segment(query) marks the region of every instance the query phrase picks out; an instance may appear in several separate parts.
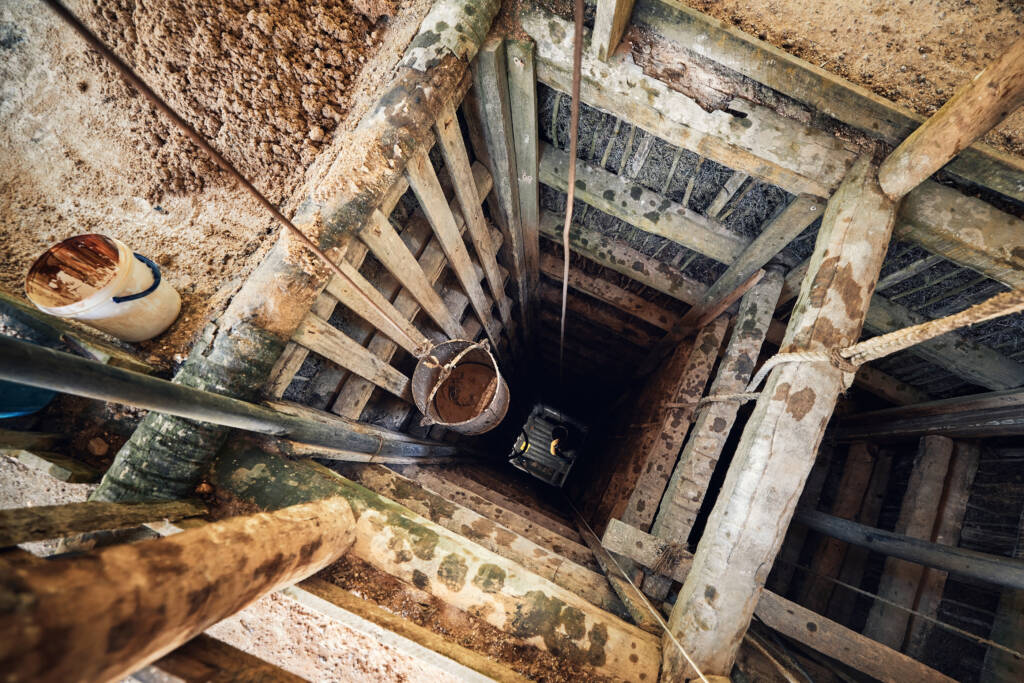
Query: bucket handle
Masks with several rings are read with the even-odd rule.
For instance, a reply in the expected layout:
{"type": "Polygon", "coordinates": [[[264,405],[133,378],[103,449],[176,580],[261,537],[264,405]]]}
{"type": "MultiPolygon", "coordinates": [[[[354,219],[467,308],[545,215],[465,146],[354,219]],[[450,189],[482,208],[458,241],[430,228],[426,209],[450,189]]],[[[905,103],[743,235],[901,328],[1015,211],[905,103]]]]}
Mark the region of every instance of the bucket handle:
{"type": "Polygon", "coordinates": [[[441,371],[432,388],[429,394],[425,405],[429,406],[433,401],[440,387],[449,376],[457,364],[470,352],[476,349],[482,349],[487,351],[487,340],[479,342],[470,342],[470,346],[464,349],[460,352],[450,361],[441,367],[441,371]]]}
{"type": "Polygon", "coordinates": [[[148,288],[140,292],[134,294],[123,296],[116,296],[112,297],[113,303],[124,303],[136,300],[144,297],[150,294],[157,289],[161,282],[161,273],[159,267],[153,261],[138,253],[134,253],[134,257],[145,265],[149,267],[153,275],[153,282],[148,288]]]}

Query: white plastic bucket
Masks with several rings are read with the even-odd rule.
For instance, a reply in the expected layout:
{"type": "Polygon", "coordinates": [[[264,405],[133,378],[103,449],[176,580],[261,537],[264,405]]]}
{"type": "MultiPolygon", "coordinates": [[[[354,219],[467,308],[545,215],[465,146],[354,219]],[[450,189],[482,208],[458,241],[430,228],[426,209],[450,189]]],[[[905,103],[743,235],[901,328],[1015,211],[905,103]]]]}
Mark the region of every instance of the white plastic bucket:
{"type": "Polygon", "coordinates": [[[136,342],[153,338],[168,328],[180,313],[180,295],[161,276],[158,266],[144,256],[134,253],[119,240],[99,234],[87,234],[67,239],[48,249],[31,267],[26,278],[26,295],[40,310],[56,316],[81,321],[125,341],[136,342]]]}

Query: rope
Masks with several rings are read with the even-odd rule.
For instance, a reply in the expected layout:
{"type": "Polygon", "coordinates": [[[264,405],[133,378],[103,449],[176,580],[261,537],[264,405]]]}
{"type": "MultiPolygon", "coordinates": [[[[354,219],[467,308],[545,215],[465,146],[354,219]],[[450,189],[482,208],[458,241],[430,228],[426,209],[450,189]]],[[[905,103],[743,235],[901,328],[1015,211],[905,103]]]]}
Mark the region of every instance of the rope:
{"type": "Polygon", "coordinates": [[[570,262],[570,228],[572,219],[574,200],[579,121],[579,111],[584,19],[584,0],[575,0],[574,9],[573,78],[572,84],[570,124],[570,143],[566,210],[562,236],[563,256],[559,353],[559,384],[564,382],[564,354],[565,328],[570,262]]]}
{"type": "Polygon", "coordinates": [[[828,350],[796,350],[779,353],[767,360],[750,381],[744,393],[713,395],[701,399],[697,404],[698,409],[712,402],[735,402],[741,404],[757,398],[760,394],[757,390],[771,371],[779,365],[796,362],[825,362],[852,376],[864,364],[906,349],[944,334],[1024,310],[1024,288],[1001,293],[955,314],[898,330],[869,339],[847,347],[828,350]]]}
{"type": "Polygon", "coordinates": [[[842,581],[836,578],[821,574],[803,565],[777,558],[781,562],[788,564],[809,574],[828,581],[859,594],[893,607],[930,622],[944,629],[976,642],[982,645],[998,649],[1020,660],[1024,660],[1024,653],[1020,652],[994,641],[982,637],[960,628],[937,619],[912,608],[900,604],[842,581]]]}

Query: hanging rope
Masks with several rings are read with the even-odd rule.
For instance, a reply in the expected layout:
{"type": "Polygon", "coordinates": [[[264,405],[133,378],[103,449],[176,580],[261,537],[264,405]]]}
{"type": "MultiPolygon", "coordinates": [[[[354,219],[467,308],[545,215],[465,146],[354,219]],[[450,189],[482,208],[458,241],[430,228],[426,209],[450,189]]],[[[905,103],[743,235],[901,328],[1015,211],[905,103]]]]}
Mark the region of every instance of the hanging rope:
{"type": "Polygon", "coordinates": [[[695,405],[699,408],[713,402],[728,402],[743,403],[755,399],[760,395],[757,390],[773,368],[783,364],[797,362],[827,362],[846,373],[854,374],[861,365],[906,349],[944,334],[1018,312],[1024,311],[1024,288],[998,294],[980,303],[952,315],[908,327],[875,337],[844,348],[818,351],[798,350],[779,353],[767,360],[753,377],[743,393],[712,395],[704,398],[695,405]]]}
{"type": "Polygon", "coordinates": [[[578,137],[581,72],[583,39],[584,5],[583,0],[575,0],[574,10],[573,78],[572,85],[570,122],[570,143],[567,198],[562,238],[563,254],[563,267],[561,301],[559,356],[559,382],[562,383],[564,378],[564,362],[565,328],[570,261],[570,229],[573,211],[578,137]]]}
{"type": "Polygon", "coordinates": [[[403,325],[396,321],[376,303],[333,261],[304,233],[286,217],[239,171],[155,92],[125,63],[118,57],[71,12],[56,0],[41,0],[47,5],[94,49],[132,86],[148,100],[157,110],[161,112],[191,141],[213,159],[216,164],[230,176],[292,234],[318,259],[325,264],[339,277],[365,298],[368,303],[404,337],[411,343],[411,347],[420,350],[416,357],[421,357],[427,350],[420,347],[420,343],[403,329],[403,325]]]}

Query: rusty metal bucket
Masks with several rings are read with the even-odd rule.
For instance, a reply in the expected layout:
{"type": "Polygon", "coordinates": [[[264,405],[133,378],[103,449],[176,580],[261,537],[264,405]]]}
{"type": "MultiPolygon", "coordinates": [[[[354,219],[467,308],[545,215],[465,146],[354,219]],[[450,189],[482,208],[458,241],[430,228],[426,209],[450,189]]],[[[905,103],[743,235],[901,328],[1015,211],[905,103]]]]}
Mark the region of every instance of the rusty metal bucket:
{"type": "Polygon", "coordinates": [[[437,424],[464,434],[481,434],[494,428],[502,421],[508,409],[510,398],[509,389],[486,342],[474,342],[463,340],[450,340],[437,345],[417,363],[411,382],[411,391],[416,406],[424,416],[424,424],[437,424]]]}

